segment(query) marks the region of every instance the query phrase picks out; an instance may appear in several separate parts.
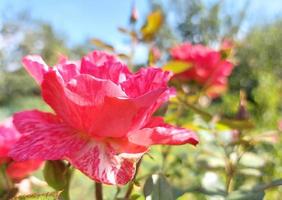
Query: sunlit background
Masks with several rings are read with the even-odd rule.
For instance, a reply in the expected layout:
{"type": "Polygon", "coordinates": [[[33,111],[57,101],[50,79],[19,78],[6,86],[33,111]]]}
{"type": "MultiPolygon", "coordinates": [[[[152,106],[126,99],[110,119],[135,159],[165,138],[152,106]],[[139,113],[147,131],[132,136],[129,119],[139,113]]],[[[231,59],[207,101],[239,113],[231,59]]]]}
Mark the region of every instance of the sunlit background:
{"type": "MultiPolygon", "coordinates": [[[[0,6],[1,16],[0,20],[1,24],[9,20],[14,19],[21,15],[26,16],[29,20],[33,20],[50,25],[58,37],[62,39],[70,47],[87,43],[92,37],[100,38],[116,47],[120,51],[128,51],[128,45],[126,45],[124,36],[116,28],[128,25],[130,12],[133,4],[137,7],[140,18],[137,23],[140,27],[144,23],[145,19],[145,15],[149,13],[152,7],[154,1],[146,0],[122,0],[117,3],[116,0],[99,1],[97,0],[83,0],[83,2],[76,0],[46,0],[42,1],[32,0],[25,1],[19,0],[0,0],[0,6]]],[[[262,1],[264,0],[239,0],[237,1],[228,0],[222,1],[221,12],[236,16],[240,12],[244,11],[244,19],[240,25],[240,29],[237,37],[242,37],[246,35],[250,29],[256,25],[260,25],[272,22],[282,16],[282,4],[280,0],[262,1]]],[[[188,0],[161,0],[156,2],[160,2],[167,15],[167,22],[171,27],[176,28],[179,23],[183,21],[185,5],[180,15],[176,10],[180,3],[183,5],[187,4],[188,0]]],[[[136,60],[139,63],[145,62],[147,50],[145,47],[140,46],[137,51],[136,60]]],[[[203,0],[204,10],[209,8],[218,0],[203,0]]]]}
{"type": "MultiPolygon", "coordinates": [[[[109,45],[118,54],[132,54],[132,65],[141,66],[147,66],[149,50],[152,44],[144,43],[138,43],[132,53],[131,39],[117,28],[133,29],[138,32],[146,21],[147,15],[156,9],[161,9],[164,14],[164,22],[153,45],[159,48],[162,54],[162,58],[156,65],[161,67],[169,56],[169,48],[184,41],[203,44],[217,49],[225,37],[231,39],[236,45],[235,55],[233,60],[236,66],[229,80],[229,92],[216,99],[210,101],[202,107],[212,114],[221,114],[227,117],[233,117],[237,111],[240,98],[240,91],[246,94],[248,112],[256,125],[248,134],[253,135],[268,133],[275,133],[274,146],[268,144],[258,145],[259,150],[254,150],[254,154],[244,160],[246,166],[249,162],[257,163],[244,172],[252,177],[247,181],[251,185],[258,181],[265,182],[282,177],[282,147],[280,135],[282,126],[282,0],[276,0],[221,0],[156,0],[152,1],[139,0],[13,0],[0,0],[0,116],[1,120],[20,110],[29,109],[51,110],[41,99],[39,88],[22,67],[21,59],[24,55],[33,54],[41,54],[48,64],[53,65],[61,55],[65,55],[73,59],[77,59],[94,49],[100,49],[104,45],[109,45]],[[130,18],[133,7],[137,9],[138,17],[136,24],[130,23],[130,18]],[[103,45],[97,45],[97,40],[101,41],[103,45]]],[[[201,166],[210,162],[220,168],[222,163],[217,160],[207,161],[204,156],[199,156],[198,152],[189,154],[194,150],[190,147],[180,147],[170,161],[175,165],[170,172],[178,178],[172,178],[172,183],[182,188],[192,184],[189,180],[193,180],[203,186],[210,187],[217,184],[221,190],[223,184],[218,180],[223,176],[218,176],[208,167],[190,176],[189,170],[199,170],[187,164],[187,172],[178,165],[185,154],[190,159],[198,156],[202,159],[194,166],[201,166]]],[[[72,184],[72,191],[73,199],[93,199],[93,182],[78,172],[72,184]],[[81,198],[81,191],[86,196],[81,198]]],[[[209,124],[195,116],[194,122],[206,128],[200,131],[205,138],[202,142],[209,148],[217,148],[208,143],[215,138],[209,136],[208,132],[225,132],[219,127],[210,130],[209,124]]],[[[155,163],[161,156],[157,154],[154,161],[149,156],[145,158],[143,174],[155,168],[155,163]]],[[[281,199],[282,189],[273,189],[266,195],[266,199],[277,200],[281,199]]],[[[209,197],[202,195],[189,196],[189,199],[218,199],[218,197],[209,197]]],[[[117,191],[108,186],[106,197],[110,198],[117,191]]],[[[37,186],[35,192],[53,191],[50,188],[37,186]]],[[[42,171],[38,171],[35,176],[42,181],[42,171]]],[[[177,188],[175,194],[182,196],[185,192],[177,188]]],[[[155,147],[152,154],[162,151],[161,147],[155,147]]],[[[188,196],[184,196],[178,200],[186,200],[188,196]]],[[[240,180],[236,186],[240,186],[240,180]]],[[[187,118],[192,118],[190,114],[187,118]]]]}

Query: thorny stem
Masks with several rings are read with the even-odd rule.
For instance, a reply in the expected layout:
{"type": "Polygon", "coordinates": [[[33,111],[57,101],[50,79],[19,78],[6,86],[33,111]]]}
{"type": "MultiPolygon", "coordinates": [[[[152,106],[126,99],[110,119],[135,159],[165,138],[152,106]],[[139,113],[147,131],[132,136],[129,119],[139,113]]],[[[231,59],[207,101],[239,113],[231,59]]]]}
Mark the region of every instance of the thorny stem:
{"type": "Polygon", "coordinates": [[[235,151],[238,156],[234,163],[231,161],[229,157],[230,156],[225,150],[226,156],[226,192],[229,193],[233,190],[233,180],[235,173],[236,175],[237,167],[242,157],[247,150],[248,149],[243,150],[242,152],[238,152],[240,148],[241,145],[240,144],[236,146],[238,150],[233,150],[233,152],[235,151]]]}
{"type": "Polygon", "coordinates": [[[133,190],[134,185],[134,181],[136,177],[140,167],[142,161],[142,157],[138,162],[136,166],[136,171],[133,179],[129,184],[128,188],[124,197],[124,200],[129,200],[131,194],[133,190]]]}
{"type": "Polygon", "coordinates": [[[228,160],[226,166],[226,192],[229,193],[232,191],[232,186],[233,176],[234,174],[233,167],[232,163],[228,160]]]}
{"type": "Polygon", "coordinates": [[[103,200],[103,193],[102,184],[97,182],[95,182],[95,194],[96,200],[103,200]]]}

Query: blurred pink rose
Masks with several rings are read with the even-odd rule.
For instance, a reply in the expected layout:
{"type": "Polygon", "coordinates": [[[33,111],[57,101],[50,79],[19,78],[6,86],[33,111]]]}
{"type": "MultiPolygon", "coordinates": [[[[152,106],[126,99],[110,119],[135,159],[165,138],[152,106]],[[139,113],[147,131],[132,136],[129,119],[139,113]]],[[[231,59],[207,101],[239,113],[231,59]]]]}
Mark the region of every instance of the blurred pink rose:
{"type": "Polygon", "coordinates": [[[208,96],[212,97],[216,97],[218,96],[227,89],[228,77],[231,73],[233,68],[233,64],[226,60],[222,59],[220,52],[209,48],[202,45],[193,45],[189,43],[184,43],[171,49],[171,56],[173,60],[184,61],[192,65],[192,66],[185,71],[174,75],[174,79],[187,80],[192,80],[196,82],[202,86],[205,90],[208,96]]]}
{"type": "Polygon", "coordinates": [[[24,178],[26,177],[35,170],[38,169],[42,162],[37,160],[18,162],[17,162],[13,160],[8,156],[8,152],[13,148],[13,146],[16,142],[21,136],[21,135],[15,128],[12,121],[12,118],[10,118],[1,123],[0,126],[0,162],[1,166],[3,164],[7,165],[7,167],[6,171],[8,175],[11,179],[15,181],[19,181],[24,178]]]}

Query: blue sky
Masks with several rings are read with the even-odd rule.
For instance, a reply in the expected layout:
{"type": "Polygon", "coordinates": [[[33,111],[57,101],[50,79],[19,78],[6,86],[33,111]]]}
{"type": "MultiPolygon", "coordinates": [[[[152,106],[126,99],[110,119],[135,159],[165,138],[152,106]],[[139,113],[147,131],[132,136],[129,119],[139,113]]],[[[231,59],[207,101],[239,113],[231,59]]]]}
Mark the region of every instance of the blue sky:
{"type": "MultiPolygon", "coordinates": [[[[22,11],[27,9],[33,18],[46,21],[52,24],[56,31],[64,33],[73,43],[78,43],[90,37],[104,38],[110,42],[114,41],[117,37],[121,37],[121,34],[117,30],[117,26],[126,26],[128,23],[128,19],[132,4],[132,0],[0,0],[0,9],[1,13],[9,12],[8,15],[22,11]]],[[[140,15],[144,14],[148,11],[147,0],[140,0],[135,2],[140,11],[140,15]]]]}
{"type": "MultiPolygon", "coordinates": [[[[133,0],[0,0],[0,12],[3,13],[15,14],[20,11],[28,10],[33,18],[42,20],[51,23],[57,32],[65,34],[72,44],[78,44],[86,40],[87,38],[94,37],[102,38],[111,43],[122,40],[122,35],[117,30],[117,26],[126,26],[128,22],[128,18],[133,0]]],[[[251,4],[249,9],[247,18],[249,24],[265,22],[282,15],[282,0],[250,0],[251,4]]],[[[148,13],[148,9],[147,0],[135,0],[138,9],[141,16],[148,13]]],[[[234,4],[240,5],[247,0],[226,0],[228,10],[232,11],[234,4]]],[[[213,0],[206,0],[207,2],[211,2],[213,0]]],[[[170,0],[161,0],[165,2],[170,0]]]]}
{"type": "MultiPolygon", "coordinates": [[[[60,32],[67,36],[74,43],[79,43],[90,37],[106,38],[104,39],[110,42],[114,42],[116,38],[120,38],[121,34],[117,30],[117,26],[124,26],[128,24],[128,19],[132,4],[132,0],[65,0],[0,0],[0,9],[1,13],[7,12],[9,16],[13,13],[17,13],[21,11],[28,11],[33,18],[49,22],[54,27],[56,31],[60,32]]],[[[142,0],[140,1],[136,1],[136,4],[140,10],[141,14],[148,11],[146,0],[142,0]]]]}

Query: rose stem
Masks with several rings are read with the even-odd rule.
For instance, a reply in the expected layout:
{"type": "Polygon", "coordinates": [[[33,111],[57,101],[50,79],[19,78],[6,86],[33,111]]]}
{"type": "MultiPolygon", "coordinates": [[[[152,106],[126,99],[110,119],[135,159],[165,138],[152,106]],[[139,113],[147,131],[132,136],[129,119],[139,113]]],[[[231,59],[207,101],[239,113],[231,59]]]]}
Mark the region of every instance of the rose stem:
{"type": "Polygon", "coordinates": [[[134,182],[135,179],[139,170],[142,160],[142,157],[138,162],[136,166],[136,170],[133,180],[130,182],[124,198],[126,200],[128,200],[133,190],[134,182]]]}
{"type": "Polygon", "coordinates": [[[96,200],[103,200],[103,193],[102,184],[100,183],[95,182],[95,194],[96,200]]]}

